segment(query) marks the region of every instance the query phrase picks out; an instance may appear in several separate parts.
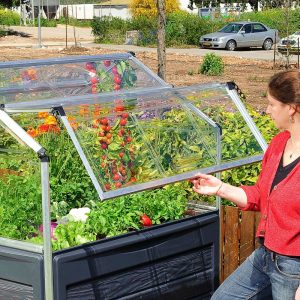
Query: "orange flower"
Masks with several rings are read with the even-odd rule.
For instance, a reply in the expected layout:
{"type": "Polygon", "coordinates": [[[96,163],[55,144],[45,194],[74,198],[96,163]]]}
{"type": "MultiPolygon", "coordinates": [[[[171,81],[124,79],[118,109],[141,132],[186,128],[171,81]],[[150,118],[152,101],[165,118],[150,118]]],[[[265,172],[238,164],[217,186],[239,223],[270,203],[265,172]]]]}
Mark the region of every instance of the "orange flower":
{"type": "Polygon", "coordinates": [[[50,125],[57,125],[57,121],[55,117],[50,115],[51,116],[48,116],[45,120],[45,124],[50,125]]]}
{"type": "Polygon", "coordinates": [[[38,133],[44,133],[49,131],[50,125],[48,124],[41,124],[37,127],[38,133]]]}
{"type": "Polygon", "coordinates": [[[80,115],[83,116],[88,115],[88,108],[84,106],[81,106],[80,109],[80,115]]]}
{"type": "Polygon", "coordinates": [[[31,127],[29,127],[27,131],[27,132],[30,136],[34,138],[38,135],[38,131],[35,129],[31,127]]]}
{"type": "Polygon", "coordinates": [[[56,125],[50,125],[49,128],[49,130],[47,131],[58,134],[59,132],[60,134],[60,128],[56,125]]]}
{"type": "Polygon", "coordinates": [[[39,112],[38,114],[38,118],[42,119],[48,117],[49,116],[48,112],[39,112]]]}
{"type": "Polygon", "coordinates": [[[78,123],[76,122],[74,117],[70,116],[69,118],[68,116],[68,120],[72,128],[76,130],[78,127],[78,123]]]}
{"type": "Polygon", "coordinates": [[[28,69],[27,71],[28,75],[33,76],[31,75],[36,75],[36,70],[34,69],[28,69]]]}

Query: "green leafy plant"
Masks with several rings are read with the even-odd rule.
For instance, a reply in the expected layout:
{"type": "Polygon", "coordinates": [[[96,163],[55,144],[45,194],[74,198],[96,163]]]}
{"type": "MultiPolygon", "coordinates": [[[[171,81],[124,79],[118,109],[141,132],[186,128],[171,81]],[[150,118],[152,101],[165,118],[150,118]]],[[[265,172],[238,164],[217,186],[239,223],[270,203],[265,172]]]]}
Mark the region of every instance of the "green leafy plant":
{"type": "Polygon", "coordinates": [[[179,185],[171,185],[160,189],[156,189],[118,198],[113,201],[109,201],[97,203],[96,207],[91,212],[87,220],[86,225],[88,232],[92,233],[96,233],[98,237],[108,237],[120,234],[133,230],[137,230],[142,228],[142,224],[140,219],[143,214],[146,214],[151,220],[153,225],[182,218],[187,207],[186,191],[179,185]]]}
{"type": "Polygon", "coordinates": [[[224,70],[224,64],[222,59],[220,56],[216,55],[213,53],[209,53],[205,55],[203,61],[200,66],[199,71],[199,73],[206,75],[214,76],[218,76],[223,74],[224,70]]]}

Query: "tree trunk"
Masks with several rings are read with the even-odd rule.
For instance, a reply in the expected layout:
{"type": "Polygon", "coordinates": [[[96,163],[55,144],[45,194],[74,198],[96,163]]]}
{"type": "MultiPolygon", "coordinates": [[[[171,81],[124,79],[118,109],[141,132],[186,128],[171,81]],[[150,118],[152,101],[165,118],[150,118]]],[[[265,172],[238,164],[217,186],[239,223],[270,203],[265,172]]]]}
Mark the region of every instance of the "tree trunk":
{"type": "Polygon", "coordinates": [[[157,44],[158,64],[158,76],[164,80],[165,80],[166,72],[166,56],[165,35],[165,27],[166,23],[165,8],[165,0],[157,0],[158,21],[158,25],[157,44]]]}

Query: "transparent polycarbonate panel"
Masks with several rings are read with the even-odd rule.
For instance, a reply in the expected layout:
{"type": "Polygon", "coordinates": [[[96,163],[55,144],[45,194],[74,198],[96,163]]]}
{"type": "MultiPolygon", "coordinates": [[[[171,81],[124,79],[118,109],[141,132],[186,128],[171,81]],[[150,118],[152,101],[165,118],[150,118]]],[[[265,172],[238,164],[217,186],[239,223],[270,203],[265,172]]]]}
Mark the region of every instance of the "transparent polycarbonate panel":
{"type": "Polygon", "coordinates": [[[40,161],[36,153],[20,141],[15,139],[10,130],[0,121],[0,236],[17,240],[27,240],[38,234],[38,227],[42,222],[42,206],[40,161]]]}
{"type": "Polygon", "coordinates": [[[70,96],[105,93],[115,91],[117,92],[163,86],[167,84],[130,54],[115,54],[113,55],[91,56],[77,56],[72,57],[43,60],[20,61],[5,63],[0,63],[0,103],[11,104],[29,102],[44,101],[45,107],[51,107],[51,101],[48,99],[62,99],[67,102],[70,96]]]}
{"type": "MultiPolygon", "coordinates": [[[[211,85],[194,86],[185,88],[179,88],[177,91],[195,106],[208,116],[208,117],[221,126],[222,130],[222,138],[221,143],[222,147],[221,156],[221,162],[226,162],[264,153],[255,136],[251,131],[244,118],[233,100],[229,95],[225,84],[215,84],[211,85]]],[[[239,105],[243,105],[241,101],[239,105]]]]}
{"type": "Polygon", "coordinates": [[[182,99],[170,91],[162,93],[152,93],[134,98],[120,98],[109,101],[103,101],[99,104],[64,107],[67,116],[86,157],[103,191],[113,190],[181,174],[216,164],[217,160],[217,134],[218,128],[209,123],[191,110],[182,99]]]}

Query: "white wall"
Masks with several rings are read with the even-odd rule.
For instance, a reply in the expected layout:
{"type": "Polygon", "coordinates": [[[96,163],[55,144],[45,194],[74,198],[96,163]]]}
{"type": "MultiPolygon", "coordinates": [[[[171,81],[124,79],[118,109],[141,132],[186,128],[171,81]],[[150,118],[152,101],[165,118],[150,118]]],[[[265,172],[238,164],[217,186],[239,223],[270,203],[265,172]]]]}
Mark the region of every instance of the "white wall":
{"type": "Polygon", "coordinates": [[[68,10],[68,16],[72,18],[79,19],[93,19],[94,5],[92,4],[82,4],[78,5],[60,5],[57,11],[56,18],[58,18],[63,17],[67,10],[68,10]]]}
{"type": "Polygon", "coordinates": [[[122,19],[127,19],[131,18],[131,16],[128,8],[117,8],[105,6],[97,5],[98,6],[94,8],[94,16],[97,17],[107,16],[118,17],[122,19]]]}
{"type": "Polygon", "coordinates": [[[94,16],[97,17],[109,16],[114,17],[118,17],[122,19],[127,19],[131,17],[128,8],[105,6],[89,4],[84,4],[80,5],[60,5],[57,12],[56,17],[57,18],[64,16],[64,12],[65,14],[67,7],[68,9],[68,16],[77,19],[93,19],[94,16]]]}

